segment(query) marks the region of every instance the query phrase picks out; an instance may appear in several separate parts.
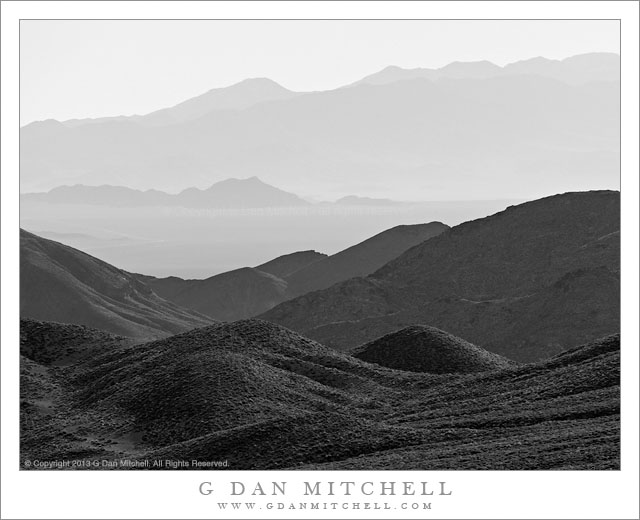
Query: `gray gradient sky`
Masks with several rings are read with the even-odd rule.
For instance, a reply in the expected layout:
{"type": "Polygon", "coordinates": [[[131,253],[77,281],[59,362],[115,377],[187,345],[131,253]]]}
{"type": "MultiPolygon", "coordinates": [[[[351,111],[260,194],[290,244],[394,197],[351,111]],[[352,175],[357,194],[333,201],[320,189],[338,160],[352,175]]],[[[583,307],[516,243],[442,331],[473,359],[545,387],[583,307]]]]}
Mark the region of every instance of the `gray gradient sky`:
{"type": "Polygon", "coordinates": [[[238,21],[21,21],[21,125],[37,120],[143,114],[178,103],[213,88],[224,87],[250,77],[267,77],[294,91],[327,90],[352,82],[389,65],[438,68],[454,61],[488,60],[500,65],[537,56],[557,59],[588,52],[619,52],[619,23],[615,21],[238,21]]]}

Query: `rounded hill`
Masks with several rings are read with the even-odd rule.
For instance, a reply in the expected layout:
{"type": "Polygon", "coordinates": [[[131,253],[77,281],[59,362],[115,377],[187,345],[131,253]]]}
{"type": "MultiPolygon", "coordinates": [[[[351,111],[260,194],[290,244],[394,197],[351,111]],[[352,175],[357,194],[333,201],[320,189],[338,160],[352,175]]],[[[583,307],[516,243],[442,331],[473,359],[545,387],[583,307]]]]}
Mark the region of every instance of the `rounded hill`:
{"type": "Polygon", "coordinates": [[[20,354],[33,361],[45,365],[66,365],[95,354],[100,354],[116,348],[130,345],[134,340],[129,338],[112,334],[102,330],[94,329],[81,325],[45,322],[22,317],[20,321],[20,354]]]}
{"type": "Polygon", "coordinates": [[[336,411],[349,407],[354,414],[355,403],[382,390],[380,385],[393,376],[390,371],[367,364],[314,342],[282,327],[259,320],[244,320],[226,324],[214,325],[149,343],[138,345],[125,351],[117,350],[90,361],[76,375],[72,383],[83,389],[77,395],[83,405],[124,412],[132,420],[136,430],[145,432],[145,440],[153,447],[184,441],[216,431],[252,424],[275,417],[299,417],[302,413],[336,411]]]}
{"type": "Polygon", "coordinates": [[[358,347],[353,354],[356,358],[390,368],[418,372],[424,372],[436,374],[480,372],[505,368],[517,365],[513,361],[485,350],[462,339],[434,327],[424,326],[410,326],[384,336],[358,347]]]}

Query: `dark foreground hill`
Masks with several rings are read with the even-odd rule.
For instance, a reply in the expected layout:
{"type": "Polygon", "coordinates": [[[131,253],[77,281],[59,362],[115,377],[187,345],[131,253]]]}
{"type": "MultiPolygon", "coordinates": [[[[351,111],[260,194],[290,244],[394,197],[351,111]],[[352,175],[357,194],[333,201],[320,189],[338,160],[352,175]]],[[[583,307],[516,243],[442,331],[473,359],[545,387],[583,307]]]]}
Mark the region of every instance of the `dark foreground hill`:
{"type": "Polygon", "coordinates": [[[60,366],[69,365],[91,356],[102,354],[116,348],[131,345],[135,343],[133,339],[108,333],[102,330],[94,329],[81,325],[54,323],[22,318],[20,322],[20,354],[39,364],[60,366]]]}
{"type": "Polygon", "coordinates": [[[482,372],[515,366],[513,362],[501,356],[489,352],[452,335],[433,327],[421,326],[411,326],[389,334],[356,348],[353,352],[353,356],[365,361],[396,369],[437,374],[482,372]]]}
{"type": "Polygon", "coordinates": [[[398,329],[418,323],[426,323],[462,337],[491,351],[518,361],[533,361],[554,355],[566,347],[581,344],[593,338],[619,332],[620,258],[620,193],[611,191],[594,191],[558,195],[511,207],[495,215],[461,224],[409,250],[366,278],[355,278],[283,303],[261,316],[265,319],[286,326],[332,347],[346,350],[398,329]]]}
{"type": "Polygon", "coordinates": [[[619,386],[620,336],[613,335],[574,349],[549,360],[516,368],[468,376],[436,386],[417,399],[410,400],[401,407],[392,422],[406,427],[434,429],[433,443],[365,455],[346,460],[304,466],[300,469],[344,470],[349,469],[397,469],[401,470],[434,469],[490,469],[499,470],[522,469],[613,469],[619,467],[620,459],[619,386]],[[445,431],[453,437],[440,436],[445,431]],[[424,461],[422,469],[416,461],[424,461]]]}
{"type": "Polygon", "coordinates": [[[209,324],[212,320],[193,311],[187,310],[159,297],[144,283],[135,276],[75,249],[21,230],[20,237],[20,317],[85,325],[125,336],[147,339],[161,337],[209,324]]]}
{"type": "MultiPolygon", "coordinates": [[[[68,366],[52,367],[23,356],[21,395],[21,458],[40,462],[83,459],[103,469],[139,466],[150,469],[186,468],[165,461],[220,462],[228,469],[536,469],[619,469],[619,337],[611,337],[541,363],[468,374],[439,375],[398,371],[373,365],[328,348],[281,327],[255,319],[228,324],[215,325],[145,344],[117,346],[68,366]]],[[[61,325],[49,324],[53,336],[61,325]]]]}

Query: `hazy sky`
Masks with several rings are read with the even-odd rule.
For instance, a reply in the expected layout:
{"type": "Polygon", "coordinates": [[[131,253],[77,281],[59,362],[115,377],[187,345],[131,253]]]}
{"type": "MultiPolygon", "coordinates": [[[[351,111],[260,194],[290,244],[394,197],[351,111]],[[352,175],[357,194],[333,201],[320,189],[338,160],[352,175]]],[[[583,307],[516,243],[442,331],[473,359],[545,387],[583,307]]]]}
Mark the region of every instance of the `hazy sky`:
{"type": "Polygon", "coordinates": [[[294,91],[326,90],[350,83],[389,65],[438,68],[454,61],[488,60],[500,65],[537,56],[559,59],[586,52],[619,52],[619,25],[617,21],[244,21],[52,21],[21,21],[21,124],[52,118],[63,120],[74,118],[142,114],[172,105],[214,88],[227,86],[250,77],[267,77],[294,91]]]}

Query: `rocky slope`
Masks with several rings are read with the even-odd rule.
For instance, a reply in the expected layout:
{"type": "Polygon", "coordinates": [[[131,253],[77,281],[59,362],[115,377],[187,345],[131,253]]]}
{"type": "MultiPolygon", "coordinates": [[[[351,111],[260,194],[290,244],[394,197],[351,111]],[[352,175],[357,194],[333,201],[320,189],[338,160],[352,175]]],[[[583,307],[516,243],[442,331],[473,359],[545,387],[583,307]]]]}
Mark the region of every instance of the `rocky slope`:
{"type": "Polygon", "coordinates": [[[517,361],[531,361],[551,356],[568,346],[576,345],[619,330],[620,258],[620,192],[594,191],[562,194],[511,207],[495,215],[461,224],[409,250],[368,277],[351,279],[324,290],[304,295],[279,305],[261,316],[336,348],[346,350],[403,327],[418,324],[434,326],[517,361]]]}
{"type": "Polygon", "coordinates": [[[75,249],[21,230],[20,235],[20,316],[26,318],[84,325],[121,335],[139,338],[158,338],[205,325],[213,321],[205,316],[178,306],[157,296],[150,287],[131,274],[75,249]]]}

